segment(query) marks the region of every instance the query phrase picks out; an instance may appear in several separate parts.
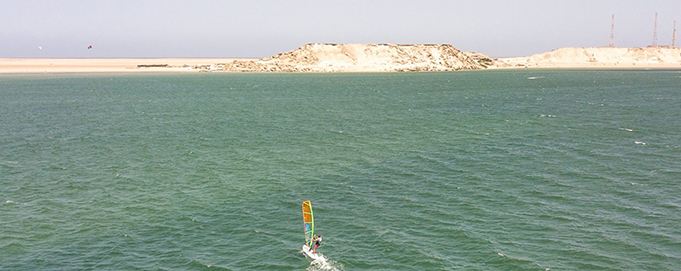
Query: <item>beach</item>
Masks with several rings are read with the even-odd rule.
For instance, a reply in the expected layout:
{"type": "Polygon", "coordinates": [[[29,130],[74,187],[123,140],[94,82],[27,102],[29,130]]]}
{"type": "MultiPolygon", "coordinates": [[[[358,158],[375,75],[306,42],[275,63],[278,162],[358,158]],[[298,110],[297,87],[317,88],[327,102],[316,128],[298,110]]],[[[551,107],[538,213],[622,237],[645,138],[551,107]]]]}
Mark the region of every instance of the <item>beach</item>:
{"type": "Polygon", "coordinates": [[[217,67],[217,64],[236,60],[236,58],[126,58],[119,58],[97,59],[82,58],[78,59],[72,58],[69,59],[65,58],[54,59],[50,58],[0,58],[0,73],[9,73],[13,74],[20,73],[99,73],[122,72],[196,72],[202,70],[198,67],[205,67],[205,70],[209,70],[213,67],[217,67]]]}

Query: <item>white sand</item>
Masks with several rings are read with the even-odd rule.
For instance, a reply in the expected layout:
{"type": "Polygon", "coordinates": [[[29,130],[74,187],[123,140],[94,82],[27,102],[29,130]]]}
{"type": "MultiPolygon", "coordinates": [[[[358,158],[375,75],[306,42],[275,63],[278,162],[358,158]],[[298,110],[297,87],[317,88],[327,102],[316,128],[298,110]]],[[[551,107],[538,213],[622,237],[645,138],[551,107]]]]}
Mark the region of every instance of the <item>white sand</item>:
{"type": "Polygon", "coordinates": [[[6,58],[0,60],[0,73],[78,73],[101,72],[197,72],[201,69],[192,68],[199,66],[207,66],[234,61],[234,58],[227,59],[217,58],[178,58],[156,59],[20,59],[6,58]],[[138,65],[166,65],[167,63],[168,67],[162,68],[138,68],[138,65]]]}
{"type": "Polygon", "coordinates": [[[610,68],[681,68],[681,48],[675,47],[618,48],[618,47],[571,47],[567,48],[563,48],[544,53],[534,55],[527,57],[503,58],[496,59],[496,68],[610,68]]]}

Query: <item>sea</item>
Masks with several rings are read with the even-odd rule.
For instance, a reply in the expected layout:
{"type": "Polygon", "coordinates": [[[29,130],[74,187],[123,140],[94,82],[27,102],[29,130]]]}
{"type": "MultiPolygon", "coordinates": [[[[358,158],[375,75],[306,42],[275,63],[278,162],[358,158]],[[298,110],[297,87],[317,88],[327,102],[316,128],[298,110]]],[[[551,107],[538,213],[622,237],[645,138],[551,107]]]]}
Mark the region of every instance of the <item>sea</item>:
{"type": "Polygon", "coordinates": [[[409,73],[276,74],[208,73],[46,74],[0,75],[0,270],[544,270],[681,270],[681,71],[675,70],[516,70],[409,73]],[[304,241],[301,204],[308,199],[313,203],[315,233],[323,236],[319,260],[313,261],[300,252],[304,241]]]}

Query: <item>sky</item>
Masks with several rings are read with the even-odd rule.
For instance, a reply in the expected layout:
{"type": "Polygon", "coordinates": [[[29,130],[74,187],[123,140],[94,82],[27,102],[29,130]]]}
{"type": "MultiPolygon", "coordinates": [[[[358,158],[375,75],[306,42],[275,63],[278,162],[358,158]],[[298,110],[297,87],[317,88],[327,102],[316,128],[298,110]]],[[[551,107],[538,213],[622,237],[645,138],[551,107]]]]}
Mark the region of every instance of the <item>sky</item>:
{"type": "MultiPolygon", "coordinates": [[[[658,45],[671,45],[674,19],[681,29],[681,0],[451,0],[345,0],[341,1],[311,0],[160,0],[111,0],[103,1],[81,0],[0,0],[0,58],[127,58],[194,57],[265,57],[292,50],[308,43],[349,43],[450,44],[464,51],[478,52],[495,57],[526,56],[565,47],[592,47],[609,45],[612,15],[615,15],[615,47],[644,47],[652,44],[655,13],[658,13],[658,45]]],[[[676,45],[681,46],[681,31],[678,32],[676,45]]]]}

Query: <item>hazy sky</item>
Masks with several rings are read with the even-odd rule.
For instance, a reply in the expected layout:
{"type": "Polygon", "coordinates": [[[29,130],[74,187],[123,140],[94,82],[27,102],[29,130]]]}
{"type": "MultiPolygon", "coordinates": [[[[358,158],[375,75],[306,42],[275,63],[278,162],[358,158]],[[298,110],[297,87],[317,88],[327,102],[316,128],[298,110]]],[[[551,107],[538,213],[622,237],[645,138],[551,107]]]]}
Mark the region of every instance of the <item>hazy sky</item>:
{"type": "Polygon", "coordinates": [[[658,12],[658,36],[660,45],[671,44],[674,19],[681,30],[681,0],[479,0],[463,1],[409,0],[344,0],[340,1],[310,0],[275,1],[271,0],[190,0],[186,1],[162,0],[99,1],[85,0],[0,0],[0,57],[69,57],[84,58],[107,57],[262,57],[292,50],[307,43],[447,43],[465,51],[481,52],[494,57],[531,55],[563,47],[608,46],[610,37],[611,17],[615,13],[615,45],[619,47],[643,47],[652,44],[655,12],[658,12]]]}

